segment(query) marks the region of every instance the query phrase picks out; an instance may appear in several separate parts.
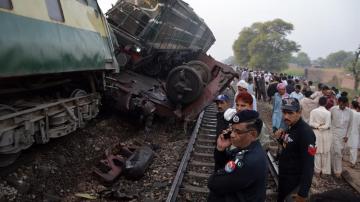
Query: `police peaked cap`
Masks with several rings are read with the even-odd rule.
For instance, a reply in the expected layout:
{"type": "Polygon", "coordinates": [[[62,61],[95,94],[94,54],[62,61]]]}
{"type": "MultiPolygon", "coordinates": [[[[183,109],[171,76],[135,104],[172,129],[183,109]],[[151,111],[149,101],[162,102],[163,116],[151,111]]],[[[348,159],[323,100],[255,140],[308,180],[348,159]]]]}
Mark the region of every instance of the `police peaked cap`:
{"type": "Polygon", "coordinates": [[[299,99],[293,98],[285,98],[283,99],[282,100],[282,104],[281,109],[285,111],[292,111],[296,112],[300,110],[301,108],[300,104],[298,100],[299,99]]]}
{"type": "Polygon", "coordinates": [[[249,121],[255,120],[259,118],[259,113],[257,111],[251,110],[242,110],[244,111],[237,112],[230,121],[230,123],[234,124],[246,122],[251,122],[249,121]]]}

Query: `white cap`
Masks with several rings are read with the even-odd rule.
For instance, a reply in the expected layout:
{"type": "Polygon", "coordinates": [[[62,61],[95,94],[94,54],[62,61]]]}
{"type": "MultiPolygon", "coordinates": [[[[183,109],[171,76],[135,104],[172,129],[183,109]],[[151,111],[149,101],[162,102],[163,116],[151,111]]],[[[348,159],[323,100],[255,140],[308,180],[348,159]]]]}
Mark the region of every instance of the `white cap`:
{"type": "Polygon", "coordinates": [[[245,81],[244,80],[240,80],[237,84],[237,87],[241,87],[245,89],[248,89],[248,83],[245,81]]]}
{"type": "Polygon", "coordinates": [[[224,118],[226,121],[230,121],[234,116],[237,112],[236,109],[232,108],[227,109],[224,113],[224,118]]]}

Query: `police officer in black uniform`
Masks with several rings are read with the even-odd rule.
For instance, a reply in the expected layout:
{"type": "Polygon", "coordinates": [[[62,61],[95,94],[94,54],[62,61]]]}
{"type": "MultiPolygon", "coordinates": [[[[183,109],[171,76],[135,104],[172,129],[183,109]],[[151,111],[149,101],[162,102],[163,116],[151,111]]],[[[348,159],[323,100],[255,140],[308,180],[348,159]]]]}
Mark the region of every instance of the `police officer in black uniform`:
{"type": "Polygon", "coordinates": [[[314,156],[316,152],[315,139],[315,134],[309,125],[301,119],[301,108],[299,102],[296,98],[285,98],[282,102],[282,106],[283,118],[288,127],[286,131],[280,129],[274,133],[282,147],[282,151],[279,157],[279,175],[278,202],[291,201],[301,202],[306,200],[311,185],[314,169],[314,156]]]}
{"type": "Polygon", "coordinates": [[[261,131],[263,123],[256,111],[250,110],[245,110],[235,114],[231,120],[232,126],[231,124],[232,131],[228,139],[226,134],[221,134],[217,140],[217,146],[214,152],[215,164],[215,171],[208,180],[208,187],[210,191],[208,198],[208,202],[228,202],[232,201],[257,202],[261,202],[265,201],[267,168],[265,153],[262,148],[260,143],[257,138],[261,131]],[[234,148],[230,149],[230,147],[236,147],[234,148]]]}

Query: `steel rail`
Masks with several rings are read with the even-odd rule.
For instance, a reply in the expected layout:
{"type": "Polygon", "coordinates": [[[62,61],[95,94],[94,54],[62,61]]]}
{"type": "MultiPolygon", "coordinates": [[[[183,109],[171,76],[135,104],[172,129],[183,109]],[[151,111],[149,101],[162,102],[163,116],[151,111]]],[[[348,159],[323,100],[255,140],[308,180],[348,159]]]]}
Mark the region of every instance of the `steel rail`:
{"type": "Polygon", "coordinates": [[[176,175],[173,181],[172,186],[168,195],[166,202],[175,202],[178,194],[179,193],[179,189],[181,185],[187,166],[189,162],[190,157],[193,150],[194,144],[198,134],[203,117],[204,113],[204,111],[202,111],[199,116],[196,123],[194,130],[193,130],[191,138],[189,142],[186,150],[179,167],[177,171],[176,175]]]}
{"type": "Polygon", "coordinates": [[[278,167],[275,162],[275,161],[271,153],[268,150],[267,155],[267,159],[268,167],[272,176],[273,176],[275,182],[278,187],[278,167]]]}

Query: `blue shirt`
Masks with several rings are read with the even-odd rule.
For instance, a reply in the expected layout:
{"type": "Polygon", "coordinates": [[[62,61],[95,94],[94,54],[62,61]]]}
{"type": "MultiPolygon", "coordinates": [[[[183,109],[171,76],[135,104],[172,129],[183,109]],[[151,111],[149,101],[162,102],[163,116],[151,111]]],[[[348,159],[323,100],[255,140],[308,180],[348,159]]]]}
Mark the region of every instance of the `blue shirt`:
{"type": "Polygon", "coordinates": [[[304,97],[302,93],[301,92],[297,93],[295,92],[297,91],[293,91],[290,95],[291,98],[295,98],[299,101],[304,97]]]}
{"type": "Polygon", "coordinates": [[[283,120],[283,116],[281,108],[282,103],[282,99],[281,95],[277,92],[274,96],[273,108],[272,117],[272,127],[277,129],[281,128],[286,129],[286,126],[283,120]]]}

